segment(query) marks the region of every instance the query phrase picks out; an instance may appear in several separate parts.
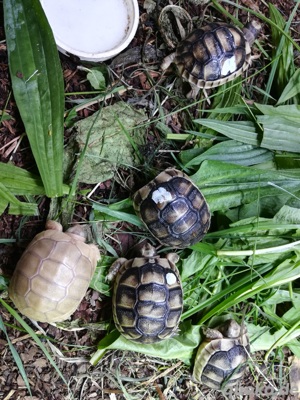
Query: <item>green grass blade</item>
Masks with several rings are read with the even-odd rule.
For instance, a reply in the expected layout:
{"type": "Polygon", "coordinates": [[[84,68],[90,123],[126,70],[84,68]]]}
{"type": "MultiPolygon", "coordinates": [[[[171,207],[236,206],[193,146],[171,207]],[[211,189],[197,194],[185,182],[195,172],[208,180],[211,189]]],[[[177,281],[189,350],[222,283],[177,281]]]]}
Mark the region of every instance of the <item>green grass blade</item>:
{"type": "Polygon", "coordinates": [[[278,266],[276,270],[271,272],[265,276],[259,279],[255,282],[244,286],[220,303],[215,306],[215,307],[205,314],[199,322],[200,326],[202,324],[214,315],[221,313],[227,310],[232,306],[253,297],[260,292],[268,290],[272,288],[280,286],[299,279],[300,275],[300,261],[296,262],[292,259],[288,259],[278,266]]]}
{"type": "Polygon", "coordinates": [[[108,206],[103,205],[99,203],[93,203],[93,209],[103,214],[103,216],[107,216],[120,221],[125,221],[141,228],[144,227],[144,226],[140,219],[135,215],[122,211],[115,210],[111,208],[108,206]]]}
{"type": "MultiPolygon", "coordinates": [[[[255,275],[251,273],[247,274],[241,278],[236,282],[232,282],[228,285],[221,291],[212,296],[205,300],[198,303],[197,306],[187,309],[189,310],[184,311],[181,317],[182,321],[204,310],[208,307],[216,306],[212,309],[216,309],[219,304],[222,304],[224,307],[224,301],[227,300],[221,301],[225,298],[234,298],[236,292],[242,287],[246,287],[249,282],[257,282],[257,276],[262,275],[272,270],[272,264],[266,264],[260,266],[256,268],[255,275]]],[[[198,244],[193,247],[197,252],[198,244]]]]}
{"type": "Polygon", "coordinates": [[[2,330],[5,336],[10,350],[21,375],[24,382],[31,397],[32,395],[29,382],[26,373],[21,359],[18,353],[12,343],[7,333],[5,326],[1,317],[0,315],[0,330],[2,330]]]}
{"type": "Polygon", "coordinates": [[[272,39],[274,52],[273,56],[274,62],[270,73],[266,91],[269,93],[271,92],[271,87],[275,86],[274,90],[276,93],[281,93],[295,71],[293,48],[293,43],[290,37],[289,31],[292,20],[296,13],[299,6],[298,2],[295,6],[291,13],[287,22],[285,20],[277,8],[273,5],[269,3],[270,18],[275,23],[271,25],[272,39]],[[290,40],[287,40],[287,37],[282,35],[279,28],[284,29],[284,32],[288,35],[290,40]]]}
{"type": "Polygon", "coordinates": [[[297,69],[293,75],[291,77],[286,86],[283,90],[277,104],[281,104],[285,102],[293,97],[298,96],[300,93],[300,69],[297,69]]]}
{"type": "Polygon", "coordinates": [[[34,331],[23,319],[19,314],[2,299],[0,297],[0,302],[8,311],[20,324],[28,333],[40,348],[50,363],[54,368],[64,383],[67,385],[67,383],[64,377],[53,359],[44,345],[40,339],[34,331]]]}
{"type": "Polygon", "coordinates": [[[63,173],[62,169],[63,145],[63,124],[64,102],[64,92],[62,71],[55,42],[52,32],[40,3],[38,0],[3,0],[4,10],[5,28],[9,60],[9,66],[14,96],[29,139],[30,145],[42,179],[47,197],[61,196],[63,192],[63,173]]]}

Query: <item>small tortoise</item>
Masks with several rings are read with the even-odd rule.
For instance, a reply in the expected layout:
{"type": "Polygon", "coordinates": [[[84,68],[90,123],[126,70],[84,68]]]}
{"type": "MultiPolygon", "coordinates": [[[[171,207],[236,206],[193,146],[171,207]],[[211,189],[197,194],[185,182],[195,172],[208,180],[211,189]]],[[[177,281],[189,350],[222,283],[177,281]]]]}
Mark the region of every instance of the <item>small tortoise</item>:
{"type": "Polygon", "coordinates": [[[9,296],[22,314],[36,321],[52,323],[65,320],[75,311],[86,293],[100,255],[98,248],[94,245],[85,243],[84,231],[78,224],[63,233],[61,224],[50,220],[46,224],[46,230],[38,234],[28,246],[18,262],[9,286],[9,296]]]}
{"type": "Polygon", "coordinates": [[[162,172],[153,180],[136,192],[133,199],[134,203],[134,207],[137,214],[154,237],[162,244],[176,248],[185,248],[201,240],[208,230],[210,225],[210,214],[209,209],[204,197],[200,191],[186,174],[173,168],[169,168],[162,172]]]}
{"type": "Polygon", "coordinates": [[[107,279],[110,280],[114,279],[113,296],[112,301],[114,322],[120,333],[127,339],[144,344],[155,343],[173,336],[177,332],[183,306],[183,299],[182,288],[179,273],[175,264],[178,260],[178,255],[174,253],[167,254],[166,258],[162,258],[156,254],[155,249],[148,243],[142,247],[141,256],[128,260],[124,258],[117,259],[113,264],[110,269],[107,279]]]}
{"type": "Polygon", "coordinates": [[[244,372],[249,355],[250,349],[249,340],[246,327],[240,325],[234,320],[230,319],[217,329],[212,329],[208,328],[204,331],[205,339],[201,344],[198,350],[195,361],[193,376],[195,380],[208,386],[213,389],[221,389],[226,386],[233,386],[240,380],[244,372]]]}
{"type": "Polygon", "coordinates": [[[167,69],[171,63],[175,64],[180,75],[191,84],[192,90],[189,96],[195,98],[200,88],[212,88],[221,85],[234,79],[245,71],[250,65],[252,60],[251,53],[251,46],[258,35],[261,28],[259,23],[254,20],[246,25],[243,30],[230,24],[214,22],[193,31],[182,41],[178,45],[175,52],[166,57],[161,66],[163,70],[167,69]]]}

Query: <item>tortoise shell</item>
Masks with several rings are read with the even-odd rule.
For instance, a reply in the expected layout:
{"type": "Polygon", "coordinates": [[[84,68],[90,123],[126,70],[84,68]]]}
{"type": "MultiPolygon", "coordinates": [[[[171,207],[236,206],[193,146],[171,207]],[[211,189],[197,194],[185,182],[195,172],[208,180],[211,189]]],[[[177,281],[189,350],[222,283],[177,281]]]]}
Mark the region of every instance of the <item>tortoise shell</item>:
{"type": "Polygon", "coordinates": [[[9,288],[9,296],[21,313],[30,318],[42,322],[55,322],[65,320],[76,310],[87,290],[100,255],[98,248],[94,245],[86,244],[82,228],[78,225],[71,228],[64,233],[60,224],[49,220],[46,225],[46,230],[36,235],[21,257],[12,276],[9,288]]]}
{"type": "Polygon", "coordinates": [[[243,73],[247,69],[251,63],[251,46],[260,31],[261,27],[256,21],[252,21],[242,30],[233,25],[229,24],[215,22],[193,31],[178,45],[176,51],[166,58],[162,65],[162,69],[166,69],[172,61],[174,62],[180,75],[187,81],[198,88],[212,88],[220,85],[232,80],[243,73]]]}
{"type": "Polygon", "coordinates": [[[113,316],[115,324],[120,333],[127,339],[145,344],[154,343],[171,337],[176,333],[182,312],[183,304],[183,296],[181,283],[179,273],[175,264],[178,260],[178,256],[174,253],[170,253],[164,258],[157,256],[153,247],[148,245],[142,250],[142,257],[138,257],[128,260],[124,258],[118,259],[112,266],[109,275],[110,281],[115,274],[112,303],[113,307],[113,316]]]}
{"type": "Polygon", "coordinates": [[[170,168],[162,172],[153,180],[136,192],[134,196],[134,207],[137,214],[154,237],[162,244],[176,248],[185,248],[201,240],[210,227],[210,214],[208,206],[203,195],[186,174],[175,169],[170,168]]]}
{"type": "Polygon", "coordinates": [[[221,389],[226,386],[234,386],[241,378],[245,370],[247,361],[249,357],[250,347],[246,326],[240,326],[235,320],[228,320],[222,326],[217,329],[207,329],[205,333],[205,339],[201,344],[196,354],[193,376],[195,380],[208,386],[213,389],[221,389]]]}

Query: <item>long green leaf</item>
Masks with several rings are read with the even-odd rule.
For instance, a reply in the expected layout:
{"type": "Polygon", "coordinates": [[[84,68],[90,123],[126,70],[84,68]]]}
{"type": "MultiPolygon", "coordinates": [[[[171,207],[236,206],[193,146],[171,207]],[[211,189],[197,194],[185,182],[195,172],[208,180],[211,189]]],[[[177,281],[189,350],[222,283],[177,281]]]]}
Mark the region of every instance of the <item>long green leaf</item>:
{"type": "Polygon", "coordinates": [[[205,160],[211,160],[226,161],[232,163],[246,166],[249,165],[253,165],[273,160],[273,154],[268,150],[257,147],[247,144],[242,143],[234,140],[228,140],[221,143],[216,144],[206,151],[185,164],[186,168],[196,165],[200,165],[201,162],[205,160]]]}
{"type": "Polygon", "coordinates": [[[33,203],[28,203],[22,202],[15,197],[0,181],[0,213],[3,213],[7,206],[9,206],[9,214],[18,215],[38,215],[38,209],[37,204],[33,203]]]}
{"type": "Polygon", "coordinates": [[[277,106],[267,105],[256,103],[255,104],[255,105],[260,112],[265,115],[279,117],[283,117],[295,122],[300,123],[300,106],[298,105],[283,105],[277,106]]]}
{"type": "Polygon", "coordinates": [[[256,169],[251,167],[245,167],[218,161],[204,161],[199,169],[191,178],[196,185],[200,188],[208,203],[211,211],[221,210],[225,211],[233,207],[235,207],[255,201],[264,197],[283,196],[288,196],[295,193],[299,190],[300,179],[298,170],[295,175],[290,171],[272,171],[256,169]],[[298,178],[295,177],[298,172],[298,178]]]}
{"type": "MultiPolygon", "coordinates": [[[[45,189],[40,177],[39,177],[24,169],[15,166],[9,163],[0,163],[0,214],[9,206],[8,211],[9,214],[18,215],[38,215],[38,211],[37,204],[21,201],[14,196],[28,196],[45,195],[45,189]]],[[[64,184],[63,189],[66,195],[69,191],[69,187],[64,184]]]]}
{"type": "Polygon", "coordinates": [[[263,115],[265,116],[258,116],[258,122],[263,125],[264,131],[263,137],[261,143],[261,147],[262,147],[274,150],[285,151],[300,153],[300,127],[299,122],[295,122],[283,117],[279,117],[271,116],[263,115]]]}
{"type": "Polygon", "coordinates": [[[204,119],[196,119],[194,122],[212,129],[218,132],[223,134],[232,139],[255,146],[259,145],[257,130],[254,123],[250,121],[223,121],[204,119]]]}
{"type": "Polygon", "coordinates": [[[0,163],[0,182],[9,190],[15,195],[45,195],[45,190],[41,180],[39,177],[24,169],[20,168],[8,163],[0,163]]]}
{"type": "Polygon", "coordinates": [[[3,0],[4,10],[5,28],[9,60],[9,66],[14,96],[29,139],[30,145],[42,179],[47,197],[61,196],[63,192],[62,158],[63,154],[63,128],[64,94],[62,71],[53,35],[39,0],[3,0]]]}
{"type": "MultiPolygon", "coordinates": [[[[22,168],[20,168],[9,163],[0,163],[0,182],[15,195],[45,195],[45,189],[41,180],[38,176],[22,168]]],[[[63,185],[63,193],[65,194],[69,193],[69,185],[63,185]]]]}
{"type": "Polygon", "coordinates": [[[218,132],[223,134],[229,138],[238,141],[255,146],[260,146],[271,150],[275,150],[295,152],[300,152],[300,130],[299,123],[294,121],[289,118],[282,117],[278,117],[275,115],[265,115],[261,116],[257,116],[257,122],[263,127],[263,134],[258,132],[254,123],[250,121],[224,121],[200,119],[195,120],[195,122],[213,129],[218,132]]]}
{"type": "Polygon", "coordinates": [[[98,203],[93,202],[93,207],[94,211],[97,211],[103,214],[103,216],[107,216],[111,217],[116,220],[129,222],[130,223],[134,225],[139,227],[143,227],[144,226],[140,219],[137,216],[130,213],[127,213],[123,211],[114,210],[108,206],[103,205],[99,203],[98,203]]]}

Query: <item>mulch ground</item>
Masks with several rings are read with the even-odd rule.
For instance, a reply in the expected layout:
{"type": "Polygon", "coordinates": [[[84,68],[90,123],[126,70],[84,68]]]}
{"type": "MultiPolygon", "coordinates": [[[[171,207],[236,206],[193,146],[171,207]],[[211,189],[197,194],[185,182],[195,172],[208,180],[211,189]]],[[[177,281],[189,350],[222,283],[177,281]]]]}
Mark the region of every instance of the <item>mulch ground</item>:
{"type": "MultiPolygon", "coordinates": [[[[96,349],[97,342],[104,335],[104,331],[90,330],[82,330],[66,331],[47,324],[40,324],[44,332],[40,336],[54,358],[66,381],[62,380],[32,339],[1,305],[1,315],[9,337],[22,360],[33,395],[32,399],[56,400],[69,399],[178,399],[182,400],[195,399],[223,399],[223,395],[200,390],[190,379],[190,370],[180,363],[173,369],[173,364],[131,353],[113,352],[108,353],[97,367],[92,367],[89,363],[89,358],[96,349]],[[55,347],[50,349],[49,342],[55,347]],[[161,371],[166,372],[160,377],[161,371]]],[[[37,171],[26,136],[23,137],[24,129],[14,100],[10,81],[3,23],[2,8],[0,14],[0,110],[5,110],[10,118],[1,122],[0,129],[0,162],[10,162],[19,167],[32,171],[37,171]]],[[[25,218],[21,216],[13,216],[5,212],[0,216],[0,238],[14,238],[17,242],[13,245],[0,245],[0,275],[9,278],[25,246],[36,234],[42,230],[49,210],[49,202],[46,198],[39,201],[40,216],[25,218]]],[[[145,54],[148,72],[154,83],[159,81],[161,74],[159,67],[164,50],[161,46],[162,42],[157,25],[158,11],[148,15],[144,7],[144,1],[140,0],[140,23],[136,36],[130,45],[130,49],[148,49],[145,54]]],[[[144,107],[150,114],[154,93],[150,88],[147,75],[140,65],[140,57],[113,59],[112,66],[115,80],[120,79],[133,88],[132,92],[128,91],[122,96],[122,100],[134,102],[140,107],[144,107]]],[[[30,399],[29,394],[8,346],[5,334],[0,331],[0,399],[30,399]]],[[[78,63],[61,55],[66,93],[91,91],[85,71],[77,70],[78,63]]],[[[97,293],[89,290],[84,300],[72,318],[96,323],[103,310],[107,313],[108,302],[97,293]]],[[[160,142],[160,134],[151,126],[151,140],[144,150],[150,160],[154,147],[166,145],[160,142]]],[[[274,0],[269,3],[274,4],[287,19],[294,5],[293,0],[274,0]]],[[[260,1],[242,0],[242,4],[267,15],[267,5],[260,1]]],[[[175,114],[169,121],[170,128],[175,132],[180,132],[184,125],[184,119],[175,114]]],[[[184,6],[192,16],[201,15],[204,8],[185,1],[184,6]]],[[[245,399],[267,398],[288,399],[289,395],[269,396],[244,394],[245,399]]],[[[97,104],[78,112],[78,118],[87,117],[97,110],[97,104]]],[[[86,218],[90,207],[79,206],[75,219],[86,218]]],[[[109,197],[111,186],[111,182],[106,182],[98,189],[103,191],[102,195],[109,197]]],[[[168,162],[168,158],[156,160],[158,168],[168,162]]],[[[298,24],[293,25],[294,33],[299,35],[300,24],[298,19],[298,24]]],[[[160,1],[157,10],[168,4],[168,1],[160,1]]],[[[77,94],[71,98],[87,98],[77,94]]],[[[164,107],[171,109],[172,105],[167,103],[164,107]]],[[[2,296],[8,301],[5,291],[2,296]]],[[[39,330],[32,325],[36,332],[39,330]]],[[[128,247],[131,242],[128,238],[128,247]]]]}

